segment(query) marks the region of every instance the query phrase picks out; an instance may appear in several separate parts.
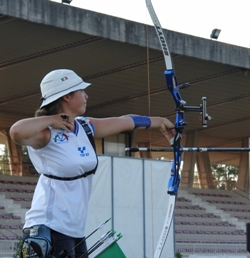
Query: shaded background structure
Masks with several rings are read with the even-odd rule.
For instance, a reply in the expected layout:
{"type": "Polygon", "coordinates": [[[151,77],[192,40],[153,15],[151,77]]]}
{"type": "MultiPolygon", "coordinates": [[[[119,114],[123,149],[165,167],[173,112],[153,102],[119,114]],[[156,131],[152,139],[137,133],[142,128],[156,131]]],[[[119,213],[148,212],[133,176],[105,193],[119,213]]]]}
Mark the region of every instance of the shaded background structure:
{"type": "MultiPolygon", "coordinates": [[[[46,0],[27,0],[23,1],[5,0],[0,0],[0,57],[0,112],[1,116],[0,127],[2,134],[0,140],[4,142],[9,141],[10,157],[18,153],[8,136],[8,131],[11,125],[19,119],[33,116],[40,103],[40,91],[39,84],[44,75],[53,69],[64,68],[72,69],[86,81],[92,82],[92,86],[86,91],[89,96],[86,116],[95,117],[118,116],[125,114],[139,114],[155,116],[165,116],[174,121],[175,117],[174,102],[166,87],[165,79],[163,74],[165,67],[157,36],[153,27],[138,23],[46,0]]],[[[164,30],[168,41],[179,83],[190,82],[191,86],[180,93],[189,106],[200,105],[202,96],[207,96],[207,111],[213,118],[208,124],[208,128],[202,128],[199,113],[186,113],[186,119],[188,123],[183,136],[183,145],[193,147],[248,147],[249,127],[250,66],[249,49],[209,40],[171,31],[164,30]]],[[[230,152],[225,153],[189,154],[184,154],[184,171],[188,172],[186,184],[190,184],[190,172],[195,165],[190,161],[196,159],[200,161],[200,169],[206,173],[209,168],[206,163],[222,163],[241,167],[245,183],[248,172],[248,153],[230,152]]],[[[160,132],[153,132],[147,130],[132,134],[132,143],[137,146],[168,147],[168,143],[162,136],[160,132]]],[[[172,153],[153,153],[153,157],[172,159],[172,153]]],[[[241,188],[246,189],[246,185],[241,188]]]]}

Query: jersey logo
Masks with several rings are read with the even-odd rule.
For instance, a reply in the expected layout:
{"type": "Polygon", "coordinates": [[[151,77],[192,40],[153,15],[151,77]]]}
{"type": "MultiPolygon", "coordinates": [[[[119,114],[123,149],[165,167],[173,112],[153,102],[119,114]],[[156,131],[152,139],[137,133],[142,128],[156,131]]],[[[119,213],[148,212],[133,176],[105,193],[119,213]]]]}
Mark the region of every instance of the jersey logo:
{"type": "Polygon", "coordinates": [[[81,147],[78,147],[78,151],[80,152],[80,156],[85,157],[86,156],[90,156],[88,155],[90,154],[85,152],[86,148],[85,146],[81,147]]]}
{"type": "Polygon", "coordinates": [[[65,143],[69,142],[68,141],[68,136],[64,133],[62,132],[58,132],[54,138],[54,142],[58,144],[65,143]]]}

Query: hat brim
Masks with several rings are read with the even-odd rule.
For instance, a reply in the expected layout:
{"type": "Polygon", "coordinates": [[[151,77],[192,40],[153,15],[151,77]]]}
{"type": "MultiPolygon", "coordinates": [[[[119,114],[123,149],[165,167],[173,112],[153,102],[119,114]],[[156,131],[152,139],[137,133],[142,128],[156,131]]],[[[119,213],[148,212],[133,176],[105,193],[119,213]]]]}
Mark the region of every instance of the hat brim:
{"type": "Polygon", "coordinates": [[[43,101],[40,107],[41,108],[53,102],[69,93],[79,90],[86,89],[89,85],[90,87],[91,83],[88,83],[83,81],[78,84],[71,87],[65,90],[58,92],[57,93],[50,96],[45,99],[43,99],[43,101]]]}

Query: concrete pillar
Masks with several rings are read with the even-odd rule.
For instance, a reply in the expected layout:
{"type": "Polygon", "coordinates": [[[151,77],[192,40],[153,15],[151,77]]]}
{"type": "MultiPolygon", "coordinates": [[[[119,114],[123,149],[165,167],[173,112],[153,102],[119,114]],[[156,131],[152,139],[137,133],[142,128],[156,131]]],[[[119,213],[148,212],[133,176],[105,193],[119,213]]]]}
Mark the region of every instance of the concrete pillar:
{"type": "MultiPolygon", "coordinates": [[[[249,152],[241,152],[240,157],[239,167],[238,178],[237,182],[236,187],[246,192],[249,192],[250,194],[249,187],[249,152]]],[[[244,138],[242,141],[242,147],[247,148],[249,147],[249,138],[244,138]]]]}
{"type": "Polygon", "coordinates": [[[209,154],[208,152],[200,152],[202,153],[197,153],[197,164],[199,179],[201,188],[214,188],[214,182],[212,174],[210,161],[209,154]]]}
{"type": "Polygon", "coordinates": [[[9,156],[9,163],[10,167],[11,175],[20,176],[22,176],[22,169],[23,159],[22,146],[18,145],[12,141],[12,140],[9,134],[9,130],[6,134],[7,139],[6,139],[9,156]]]}
{"type": "MultiPolygon", "coordinates": [[[[181,174],[181,186],[183,187],[187,187],[191,188],[193,187],[194,175],[194,171],[196,159],[197,152],[185,152],[183,155],[183,168],[181,174]]],[[[185,146],[190,147],[197,147],[198,137],[198,131],[192,131],[187,133],[186,138],[185,146]]]]}

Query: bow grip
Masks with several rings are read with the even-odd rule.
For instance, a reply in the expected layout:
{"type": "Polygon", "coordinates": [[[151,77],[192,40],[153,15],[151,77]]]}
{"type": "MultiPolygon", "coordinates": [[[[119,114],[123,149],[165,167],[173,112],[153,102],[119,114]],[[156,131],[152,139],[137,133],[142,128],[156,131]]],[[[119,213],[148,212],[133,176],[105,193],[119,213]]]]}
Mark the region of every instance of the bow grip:
{"type": "Polygon", "coordinates": [[[167,86],[173,97],[176,105],[176,109],[178,110],[183,107],[186,103],[184,100],[182,100],[179,90],[179,86],[177,80],[177,78],[173,69],[169,69],[171,70],[165,70],[164,73],[166,81],[167,86]]]}

